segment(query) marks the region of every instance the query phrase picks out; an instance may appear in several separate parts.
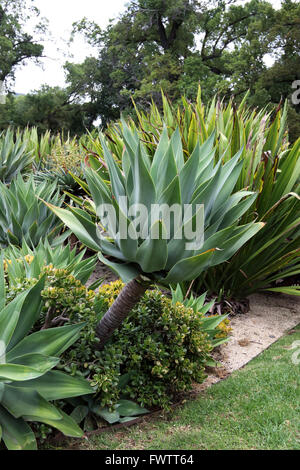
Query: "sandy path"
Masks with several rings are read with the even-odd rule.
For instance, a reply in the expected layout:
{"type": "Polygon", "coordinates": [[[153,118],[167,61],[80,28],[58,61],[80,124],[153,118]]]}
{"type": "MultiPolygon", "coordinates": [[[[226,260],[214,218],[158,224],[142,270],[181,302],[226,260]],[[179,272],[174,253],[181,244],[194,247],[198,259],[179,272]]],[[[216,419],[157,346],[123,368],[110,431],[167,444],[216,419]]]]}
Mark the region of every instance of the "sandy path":
{"type": "Polygon", "coordinates": [[[239,369],[281,337],[287,332],[300,323],[300,297],[284,295],[255,294],[250,297],[250,311],[243,315],[237,315],[231,319],[231,323],[232,331],[229,342],[221,347],[219,352],[215,355],[215,359],[222,364],[220,368],[210,369],[208,377],[204,383],[200,385],[195,385],[196,391],[200,391],[205,389],[209,386],[225,378],[235,370],[239,369]]]}

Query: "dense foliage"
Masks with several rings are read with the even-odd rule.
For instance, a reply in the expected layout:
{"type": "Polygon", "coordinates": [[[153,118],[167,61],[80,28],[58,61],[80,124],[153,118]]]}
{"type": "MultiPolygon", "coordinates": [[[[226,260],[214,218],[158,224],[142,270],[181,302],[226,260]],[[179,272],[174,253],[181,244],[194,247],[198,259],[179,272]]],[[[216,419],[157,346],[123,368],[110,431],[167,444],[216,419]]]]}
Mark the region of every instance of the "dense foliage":
{"type": "Polygon", "coordinates": [[[20,175],[14,180],[13,180],[9,187],[0,182],[0,219],[1,223],[0,228],[0,247],[6,247],[10,244],[18,246],[22,245],[24,239],[28,245],[33,247],[38,245],[41,239],[47,237],[51,243],[60,231],[61,227],[57,218],[45,205],[44,201],[52,202],[61,206],[64,198],[58,194],[56,183],[50,184],[46,181],[39,185],[35,185],[32,174],[27,181],[20,175]]]}
{"type": "Polygon", "coordinates": [[[42,56],[43,50],[43,46],[40,42],[40,33],[45,33],[45,20],[41,20],[37,22],[39,15],[39,11],[34,5],[32,0],[14,0],[13,2],[9,0],[0,0],[0,82],[9,79],[13,79],[16,67],[23,64],[28,59],[36,59],[42,56]],[[28,33],[28,22],[35,23],[32,34],[28,33]]]}
{"type": "MultiPolygon", "coordinates": [[[[277,11],[266,0],[216,0],[209,2],[194,0],[137,0],[128,2],[123,13],[104,30],[86,19],[74,24],[73,34],[83,34],[96,52],[80,64],[66,63],[67,88],[45,86],[24,96],[10,94],[0,108],[0,447],[11,449],[37,449],[36,440],[56,430],[77,438],[105,423],[125,423],[154,409],[167,408],[196,383],[204,382],[206,366],[217,366],[211,351],[227,341],[231,330],[227,313],[247,305],[249,294],[265,291],[300,295],[300,184],[299,91],[288,101],[299,80],[299,27],[300,9],[297,1],[284,0],[277,11]],[[92,274],[100,261],[122,278],[108,285],[92,274]],[[93,127],[96,118],[102,125],[102,133],[93,127]],[[273,65],[265,65],[269,53],[273,53],[273,65]]],[[[45,32],[44,20],[29,34],[39,15],[33,1],[0,0],[0,92],[3,79],[7,90],[13,82],[15,70],[28,59],[39,59],[43,50],[38,33],[45,32]]]]}
{"type": "Polygon", "coordinates": [[[88,382],[80,378],[76,378],[53,370],[60,360],[59,356],[72,344],[78,339],[82,324],[33,332],[32,329],[40,314],[41,304],[41,292],[44,287],[44,276],[29,289],[20,293],[11,301],[6,297],[2,258],[1,257],[0,276],[1,296],[0,305],[0,438],[9,450],[29,450],[36,449],[36,440],[33,432],[28,423],[35,422],[43,423],[60,430],[67,435],[75,437],[82,437],[82,431],[70,417],[53,405],[51,401],[87,394],[91,394],[92,390],[88,382]]]}
{"type": "MultiPolygon", "coordinates": [[[[252,0],[242,3],[236,0],[216,0],[209,2],[193,0],[140,0],[128,2],[124,11],[104,29],[86,17],[74,25],[73,37],[80,33],[94,49],[94,53],[79,64],[67,62],[65,68],[67,79],[67,88],[45,86],[24,96],[8,96],[6,105],[1,105],[0,130],[11,124],[18,126],[37,126],[40,133],[50,129],[56,132],[64,129],[74,133],[84,133],[86,128],[92,130],[95,119],[103,125],[118,118],[121,112],[132,113],[132,96],[141,108],[148,108],[152,98],[161,106],[160,94],[161,88],[172,99],[178,102],[183,94],[189,99],[195,99],[200,80],[203,91],[203,99],[206,104],[217,92],[227,100],[233,95],[239,103],[245,91],[250,90],[250,104],[260,108],[275,105],[281,98],[289,100],[288,120],[292,142],[297,139],[300,130],[299,99],[291,101],[294,86],[299,89],[299,26],[300,8],[298,2],[291,0],[283,0],[279,9],[274,9],[272,3],[265,0],[252,0]]],[[[4,11],[9,11],[2,21],[1,49],[6,55],[9,48],[9,60],[0,59],[0,68],[12,70],[27,57],[38,57],[43,49],[38,38],[26,37],[26,42],[16,40],[23,32],[23,25],[27,17],[18,2],[1,1],[4,11]]]]}
{"type": "MultiPolygon", "coordinates": [[[[41,316],[35,328],[39,328],[45,324],[52,327],[62,324],[71,324],[86,323],[80,334],[80,340],[64,354],[58,368],[73,375],[88,378],[93,386],[98,407],[112,409],[123,397],[131,399],[147,407],[168,407],[178,392],[190,390],[192,383],[196,381],[201,383],[205,379],[204,366],[212,363],[210,354],[212,349],[222,343],[227,337],[230,331],[225,317],[206,316],[209,305],[198,304],[198,309],[185,307],[179,302],[172,304],[171,300],[156,289],[147,292],[139,304],[101,352],[95,351],[94,344],[97,340],[95,333],[96,323],[115,299],[124,285],[120,280],[108,285],[103,285],[97,293],[86,288],[65,270],[50,267],[44,268],[42,274],[46,275],[45,286],[41,294],[43,301],[41,316]]],[[[11,299],[37,281],[28,279],[11,286],[9,293],[11,299]]]]}
{"type": "MultiPolygon", "coordinates": [[[[230,155],[241,149],[240,160],[242,168],[234,189],[258,192],[258,196],[239,221],[246,223],[256,217],[258,221],[266,222],[262,230],[240,250],[234,256],[229,263],[206,271],[192,287],[196,292],[201,293],[206,290],[223,298],[242,298],[261,289],[275,289],[279,291],[299,294],[299,288],[281,280],[299,274],[299,229],[300,201],[299,172],[300,138],[291,146],[287,130],[287,103],[272,113],[264,109],[258,112],[250,110],[246,104],[246,97],[237,108],[232,100],[227,104],[223,101],[215,100],[208,106],[203,106],[200,87],[195,104],[183,99],[182,107],[173,106],[163,94],[163,108],[162,113],[153,103],[149,114],[137,111],[138,124],[131,118],[127,124],[122,120],[110,125],[107,132],[111,140],[111,148],[118,161],[122,159],[124,140],[123,135],[128,125],[132,131],[137,133],[142,141],[146,143],[148,153],[152,159],[165,124],[171,139],[179,128],[182,145],[186,159],[191,158],[198,141],[203,145],[214,132],[215,160],[225,163],[230,155]]],[[[230,206],[230,199],[225,204],[230,206]]]]}

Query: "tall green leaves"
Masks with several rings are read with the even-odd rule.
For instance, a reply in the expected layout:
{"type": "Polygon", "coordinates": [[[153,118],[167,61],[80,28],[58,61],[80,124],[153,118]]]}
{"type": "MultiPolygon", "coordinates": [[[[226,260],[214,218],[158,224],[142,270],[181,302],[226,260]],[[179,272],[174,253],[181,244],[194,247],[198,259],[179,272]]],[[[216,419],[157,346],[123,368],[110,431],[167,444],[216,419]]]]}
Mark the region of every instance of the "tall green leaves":
{"type": "MultiPolygon", "coordinates": [[[[41,279],[35,286],[19,295],[10,303],[0,309],[0,438],[9,450],[36,450],[36,442],[33,431],[27,423],[32,421],[45,423],[58,429],[70,436],[80,437],[83,433],[76,423],[48,401],[89,394],[93,391],[88,382],[80,378],[71,377],[59,372],[51,371],[59,363],[59,355],[77,340],[83,325],[75,325],[51,329],[29,334],[30,330],[40,314],[41,300],[41,292],[44,287],[44,279],[41,279]]],[[[4,280],[3,270],[0,279],[4,280]]]]}
{"type": "Polygon", "coordinates": [[[28,151],[26,143],[19,134],[16,138],[12,130],[8,129],[7,131],[0,134],[0,180],[4,183],[9,183],[19,175],[29,169],[34,157],[32,151],[28,151]]]}
{"type": "Polygon", "coordinates": [[[35,184],[32,176],[26,181],[19,175],[8,187],[0,182],[0,246],[5,247],[10,244],[18,246],[22,245],[23,240],[32,247],[37,246],[41,239],[47,238],[51,243],[60,230],[60,225],[58,220],[50,210],[45,205],[41,199],[59,206],[62,205],[64,198],[58,195],[56,183],[49,184],[47,181],[39,185],[35,184]]]}
{"type": "Polygon", "coordinates": [[[48,205],[53,211],[76,235],[85,244],[91,248],[101,252],[101,260],[117,271],[125,282],[141,274],[151,279],[169,283],[192,279],[210,267],[225,261],[262,228],[263,224],[250,222],[238,228],[239,220],[254,201],[256,195],[251,192],[240,192],[232,194],[242,168],[239,162],[241,150],[223,165],[215,163],[214,134],[202,144],[198,141],[191,158],[185,159],[178,127],[169,139],[166,130],[163,131],[152,158],[146,146],[141,140],[137,131],[133,131],[122,120],[122,136],[124,147],[121,170],[103,136],[101,138],[104,158],[109,172],[109,182],[97,171],[89,168],[86,172],[89,193],[93,197],[95,212],[101,224],[97,225],[87,213],[80,209],[63,209],[48,205]],[[124,264],[108,260],[105,255],[113,256],[124,264]],[[195,233],[195,224],[200,222],[195,233]],[[223,204],[229,198],[230,204],[223,204]],[[205,247],[211,242],[210,248],[205,247]]]}

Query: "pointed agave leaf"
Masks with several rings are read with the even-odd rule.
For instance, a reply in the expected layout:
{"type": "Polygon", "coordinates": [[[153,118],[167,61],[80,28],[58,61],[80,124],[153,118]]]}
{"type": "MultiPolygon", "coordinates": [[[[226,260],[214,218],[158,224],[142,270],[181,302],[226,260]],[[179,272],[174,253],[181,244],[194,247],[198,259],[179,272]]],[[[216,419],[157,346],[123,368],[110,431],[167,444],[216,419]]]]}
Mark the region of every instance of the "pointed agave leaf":
{"type": "MultiPolygon", "coordinates": [[[[171,269],[180,259],[189,258],[193,255],[196,249],[195,242],[198,247],[203,245],[203,226],[197,228],[197,232],[195,233],[194,229],[196,222],[198,223],[200,217],[200,223],[204,225],[204,207],[200,205],[195,207],[195,213],[190,215],[192,216],[189,219],[185,220],[178,226],[176,231],[174,235],[168,244],[168,259],[166,267],[167,269],[171,269]],[[194,239],[187,238],[187,234],[195,235],[194,239]],[[194,247],[190,245],[192,243],[194,247]]],[[[204,248],[200,251],[207,251],[204,248]]],[[[187,219],[187,214],[185,214],[185,215],[187,219]]]]}
{"type": "MultiPolygon", "coordinates": [[[[59,430],[65,435],[69,437],[73,437],[78,438],[83,436],[83,432],[78,425],[72,418],[62,411],[60,409],[61,420],[56,420],[45,418],[38,420],[46,424],[59,430]]],[[[38,421],[36,416],[25,415],[24,418],[27,421],[38,421]]]]}
{"type": "Polygon", "coordinates": [[[117,406],[117,410],[120,416],[132,417],[149,413],[150,412],[146,409],[140,406],[134,402],[130,400],[120,399],[117,406]]]}
{"type": "Polygon", "coordinates": [[[25,301],[28,292],[24,292],[18,296],[12,301],[4,308],[0,312],[0,338],[7,348],[13,335],[17,325],[22,307],[25,301]]]}
{"type": "Polygon", "coordinates": [[[37,450],[37,445],[35,437],[33,432],[29,426],[21,419],[16,419],[10,414],[0,405],[0,423],[2,430],[2,438],[8,450],[37,450]]]}
{"type": "Polygon", "coordinates": [[[174,154],[174,152],[171,142],[166,152],[161,159],[160,164],[158,170],[158,178],[155,182],[158,197],[171,182],[175,178],[178,173],[178,171],[174,154]]]}
{"type": "Polygon", "coordinates": [[[232,226],[253,204],[257,198],[257,193],[254,193],[241,202],[237,205],[229,210],[224,216],[224,217],[220,226],[220,230],[224,227],[232,226]]]}
{"type": "Polygon", "coordinates": [[[189,203],[196,188],[197,177],[198,177],[199,164],[201,153],[201,149],[200,145],[198,141],[191,156],[186,162],[179,174],[181,192],[183,200],[183,203],[189,203]]]}
{"type": "Polygon", "coordinates": [[[43,419],[57,420],[61,420],[61,414],[59,410],[49,403],[40,395],[35,390],[31,390],[27,388],[16,388],[6,384],[1,404],[14,418],[19,418],[25,415],[30,415],[35,417],[35,421],[43,421],[43,419]]]}
{"type": "Polygon", "coordinates": [[[160,140],[155,153],[152,164],[151,168],[150,173],[153,179],[153,181],[158,181],[159,177],[159,174],[158,169],[162,159],[166,152],[167,152],[169,144],[168,132],[166,126],[164,126],[163,131],[160,137],[160,140]]]}
{"type": "Polygon", "coordinates": [[[6,289],[5,279],[4,272],[4,260],[3,253],[1,253],[0,256],[0,312],[5,307],[6,289]]]}
{"type": "Polygon", "coordinates": [[[136,258],[142,269],[145,273],[149,273],[164,270],[167,260],[168,253],[167,246],[166,233],[166,229],[162,221],[158,220],[151,227],[150,232],[148,236],[141,245],[138,249],[136,258]]]}
{"type": "Polygon", "coordinates": [[[98,253],[98,256],[101,262],[102,262],[109,267],[121,278],[124,283],[127,283],[134,279],[140,274],[140,270],[138,269],[138,265],[129,263],[122,263],[124,264],[116,263],[112,262],[108,260],[100,253],[98,253]]]}
{"type": "Polygon", "coordinates": [[[133,261],[135,260],[138,247],[138,236],[136,232],[134,224],[130,221],[127,215],[127,206],[126,209],[126,213],[123,212],[117,201],[114,201],[115,212],[118,224],[118,232],[115,238],[116,238],[115,243],[119,246],[120,250],[124,256],[128,261],[133,261]]]}
{"type": "Polygon", "coordinates": [[[39,331],[30,335],[25,338],[11,350],[7,353],[7,361],[11,362],[16,358],[26,354],[39,354],[57,356],[61,354],[79,338],[81,329],[86,325],[82,323],[80,324],[67,326],[48,329],[39,331]]]}
{"type": "Polygon", "coordinates": [[[52,370],[44,375],[36,379],[18,383],[14,383],[14,387],[32,388],[47,400],[51,401],[91,394],[94,392],[87,380],[79,377],[73,377],[60,371],[52,370]]]}
{"type": "Polygon", "coordinates": [[[151,210],[151,205],[156,199],[156,191],[154,183],[148,170],[146,167],[141,154],[141,149],[139,144],[134,160],[133,170],[133,174],[134,186],[130,202],[132,205],[136,204],[140,204],[144,205],[147,209],[149,214],[151,210]]]}
{"type": "Polygon", "coordinates": [[[264,289],[264,291],[278,292],[281,293],[289,295],[293,295],[300,296],[300,287],[298,286],[289,286],[291,287],[285,286],[287,287],[269,288],[264,289]]]}
{"type": "Polygon", "coordinates": [[[88,219],[81,219],[81,223],[77,217],[68,210],[53,206],[52,204],[46,203],[47,206],[67,225],[82,243],[94,251],[98,251],[100,248],[98,241],[97,233],[95,225],[88,221],[88,219]],[[90,235],[89,230],[92,228],[95,234],[94,238],[90,235]]]}
{"type": "Polygon", "coordinates": [[[183,153],[181,136],[180,134],[179,127],[177,127],[175,131],[172,135],[170,143],[173,149],[176,166],[178,169],[178,173],[183,168],[184,164],[184,160],[183,153]]]}
{"type": "Polygon", "coordinates": [[[72,412],[70,416],[77,424],[79,424],[86,418],[89,413],[89,408],[86,406],[82,405],[78,405],[72,412]]]}
{"type": "Polygon", "coordinates": [[[40,314],[41,298],[40,294],[44,287],[45,281],[45,276],[38,281],[36,285],[31,288],[28,292],[22,305],[21,310],[16,327],[13,334],[8,346],[7,351],[11,349],[25,337],[32,327],[38,318],[40,314]]]}
{"type": "Polygon", "coordinates": [[[121,172],[110,151],[107,146],[105,141],[102,135],[100,135],[100,138],[103,149],[104,155],[105,160],[108,166],[110,176],[110,180],[112,185],[112,190],[113,196],[117,199],[122,196],[126,195],[124,178],[121,172]]]}
{"type": "Polygon", "coordinates": [[[216,249],[212,249],[192,257],[183,259],[175,264],[175,265],[170,271],[165,280],[165,282],[170,283],[181,282],[183,279],[188,280],[192,280],[198,276],[206,269],[211,265],[212,260],[215,255],[216,249]]]}

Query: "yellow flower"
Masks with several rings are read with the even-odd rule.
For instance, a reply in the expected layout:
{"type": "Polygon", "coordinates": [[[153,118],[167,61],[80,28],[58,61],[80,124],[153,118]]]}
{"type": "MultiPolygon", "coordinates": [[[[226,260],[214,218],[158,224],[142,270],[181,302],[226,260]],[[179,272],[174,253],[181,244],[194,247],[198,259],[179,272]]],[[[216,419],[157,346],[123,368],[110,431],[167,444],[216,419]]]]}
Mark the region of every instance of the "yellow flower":
{"type": "Polygon", "coordinates": [[[27,255],[24,257],[25,261],[29,264],[31,264],[34,258],[34,256],[27,254],[29,255],[27,255]]]}

